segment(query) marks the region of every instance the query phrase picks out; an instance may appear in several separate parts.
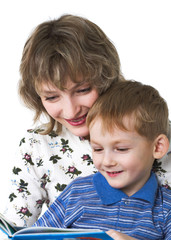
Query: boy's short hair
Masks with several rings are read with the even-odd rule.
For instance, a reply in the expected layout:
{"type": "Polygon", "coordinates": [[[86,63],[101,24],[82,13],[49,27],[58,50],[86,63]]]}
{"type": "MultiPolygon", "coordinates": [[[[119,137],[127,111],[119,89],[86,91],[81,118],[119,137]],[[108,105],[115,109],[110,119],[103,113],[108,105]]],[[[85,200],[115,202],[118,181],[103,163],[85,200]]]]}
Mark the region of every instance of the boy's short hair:
{"type": "MultiPolygon", "coordinates": [[[[48,115],[42,104],[37,91],[43,82],[51,83],[61,89],[64,87],[67,75],[68,77],[69,75],[73,82],[80,81],[76,78],[81,74],[83,78],[83,81],[88,81],[92,87],[95,87],[100,95],[103,92],[110,87],[111,83],[123,79],[120,69],[120,60],[116,48],[101,29],[94,23],[82,17],[71,15],[63,15],[58,19],[48,21],[38,25],[26,42],[23,52],[20,68],[21,78],[19,85],[19,93],[26,106],[36,111],[35,117],[35,121],[39,118],[42,112],[48,115]]],[[[55,122],[52,118],[51,122],[55,122]]]]}
{"type": "Polygon", "coordinates": [[[165,134],[169,139],[169,130],[168,109],[167,105],[165,101],[160,95],[158,91],[151,86],[142,84],[142,83],[134,81],[127,81],[123,82],[119,82],[112,84],[110,88],[103,94],[98,98],[93,106],[89,111],[87,118],[87,124],[90,129],[92,124],[95,122],[98,117],[102,120],[102,130],[107,131],[112,133],[114,127],[117,127],[123,130],[128,130],[124,124],[124,117],[133,117],[135,125],[133,129],[141,135],[145,137],[150,140],[154,140],[159,134],[165,134]]]}

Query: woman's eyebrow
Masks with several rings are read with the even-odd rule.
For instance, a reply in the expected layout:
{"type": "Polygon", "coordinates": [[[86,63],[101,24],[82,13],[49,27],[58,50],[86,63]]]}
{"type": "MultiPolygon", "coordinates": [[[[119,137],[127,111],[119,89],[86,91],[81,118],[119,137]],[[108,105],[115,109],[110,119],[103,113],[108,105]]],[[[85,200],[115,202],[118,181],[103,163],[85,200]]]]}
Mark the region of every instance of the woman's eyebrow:
{"type": "Polygon", "coordinates": [[[72,87],[70,89],[66,88],[62,88],[65,90],[72,91],[76,89],[81,86],[83,86],[83,87],[89,84],[86,82],[80,82],[78,83],[77,83],[72,87]]]}
{"type": "Polygon", "coordinates": [[[50,90],[41,90],[40,93],[41,95],[45,95],[56,94],[57,92],[58,91],[50,90]]]}
{"type": "Polygon", "coordinates": [[[46,88],[44,89],[43,87],[40,91],[41,96],[43,94],[48,94],[46,95],[51,94],[55,94],[59,91],[72,91],[76,89],[81,86],[83,86],[83,87],[89,84],[85,82],[80,82],[78,83],[77,83],[69,89],[66,87],[67,88],[63,88],[63,90],[57,89],[59,88],[54,89],[46,88]]]}

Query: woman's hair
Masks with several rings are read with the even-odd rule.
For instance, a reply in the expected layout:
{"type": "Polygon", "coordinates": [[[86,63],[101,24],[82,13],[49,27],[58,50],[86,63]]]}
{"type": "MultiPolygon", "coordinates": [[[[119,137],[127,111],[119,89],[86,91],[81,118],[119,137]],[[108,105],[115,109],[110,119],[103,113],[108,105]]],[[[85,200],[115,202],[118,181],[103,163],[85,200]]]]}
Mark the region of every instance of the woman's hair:
{"type": "Polygon", "coordinates": [[[102,122],[102,132],[107,131],[112,133],[114,128],[117,127],[122,130],[129,131],[128,127],[125,124],[125,117],[133,119],[134,129],[138,134],[145,137],[149,140],[153,140],[160,134],[165,134],[169,139],[169,130],[168,109],[167,105],[165,101],[160,95],[158,91],[152,87],[148,85],[143,85],[142,83],[134,81],[126,81],[124,82],[119,82],[112,84],[110,88],[103,94],[97,99],[95,103],[89,111],[87,118],[87,125],[90,129],[95,122],[97,118],[100,118],[102,122]]]}
{"type": "MultiPolygon", "coordinates": [[[[43,106],[40,98],[38,94],[42,83],[49,83],[62,90],[66,83],[67,75],[71,78],[74,83],[79,81],[77,77],[81,75],[83,78],[83,82],[88,81],[92,87],[95,87],[100,95],[108,89],[112,83],[124,79],[121,73],[119,56],[115,47],[101,29],[94,23],[82,17],[70,15],[64,15],[58,19],[45,22],[37,26],[28,39],[24,47],[20,68],[21,79],[19,83],[19,93],[26,106],[36,111],[35,112],[34,121],[38,120],[41,114],[44,113],[48,116],[48,114],[43,106]]],[[[50,125],[46,133],[51,131],[55,124],[55,120],[50,117],[50,125]]]]}

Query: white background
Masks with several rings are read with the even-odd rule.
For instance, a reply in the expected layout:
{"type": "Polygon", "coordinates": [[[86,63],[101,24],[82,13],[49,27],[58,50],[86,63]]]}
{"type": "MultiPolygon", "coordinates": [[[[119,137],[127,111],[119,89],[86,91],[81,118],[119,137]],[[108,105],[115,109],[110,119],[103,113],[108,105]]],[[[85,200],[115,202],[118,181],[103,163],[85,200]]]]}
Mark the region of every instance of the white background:
{"type": "Polygon", "coordinates": [[[4,207],[8,187],[9,173],[9,169],[14,158],[14,154],[18,145],[19,141],[26,129],[31,128],[33,114],[20,103],[17,92],[17,87],[19,76],[19,67],[23,46],[28,36],[36,25],[46,20],[57,18],[63,14],[68,13],[79,15],[85,17],[99,25],[113,42],[118,50],[121,60],[122,72],[127,79],[134,79],[152,85],[158,89],[161,94],[166,100],[171,111],[171,96],[170,92],[171,72],[171,0],[71,0],[6,0],[0,2],[0,82],[1,86],[0,91],[0,109],[1,113],[0,120],[0,189],[0,209],[4,207]]]}

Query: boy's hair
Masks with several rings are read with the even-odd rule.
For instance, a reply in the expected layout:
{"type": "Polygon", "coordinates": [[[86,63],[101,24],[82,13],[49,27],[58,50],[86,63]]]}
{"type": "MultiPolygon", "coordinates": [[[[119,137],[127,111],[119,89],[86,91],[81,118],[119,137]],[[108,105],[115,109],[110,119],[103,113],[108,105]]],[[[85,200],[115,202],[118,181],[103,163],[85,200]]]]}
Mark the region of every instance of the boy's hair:
{"type": "Polygon", "coordinates": [[[102,120],[102,132],[107,131],[112,133],[114,126],[126,131],[130,131],[128,130],[124,123],[124,117],[133,117],[134,123],[134,130],[140,135],[145,137],[149,140],[153,140],[160,134],[165,134],[169,139],[169,130],[168,109],[167,105],[165,101],[160,95],[158,91],[149,85],[145,85],[139,82],[133,81],[127,81],[123,82],[119,82],[112,84],[110,88],[103,94],[98,98],[93,106],[89,111],[87,118],[87,126],[91,129],[91,125],[95,123],[96,119],[99,118],[102,120]]]}
{"type": "MultiPolygon", "coordinates": [[[[112,82],[124,79],[120,70],[120,62],[117,50],[102,30],[94,23],[82,17],[70,15],[64,15],[56,20],[51,20],[38,25],[26,42],[23,52],[20,68],[21,78],[19,85],[19,93],[27,107],[34,109],[36,113],[34,120],[38,120],[42,112],[48,115],[42,104],[38,93],[43,82],[50,83],[61,89],[65,86],[67,75],[71,78],[73,82],[79,81],[77,77],[80,75],[83,76],[83,81],[88,81],[92,87],[95,87],[100,95],[109,88],[112,82]]],[[[51,130],[54,126],[55,122],[50,116],[51,124],[51,130]]]]}

